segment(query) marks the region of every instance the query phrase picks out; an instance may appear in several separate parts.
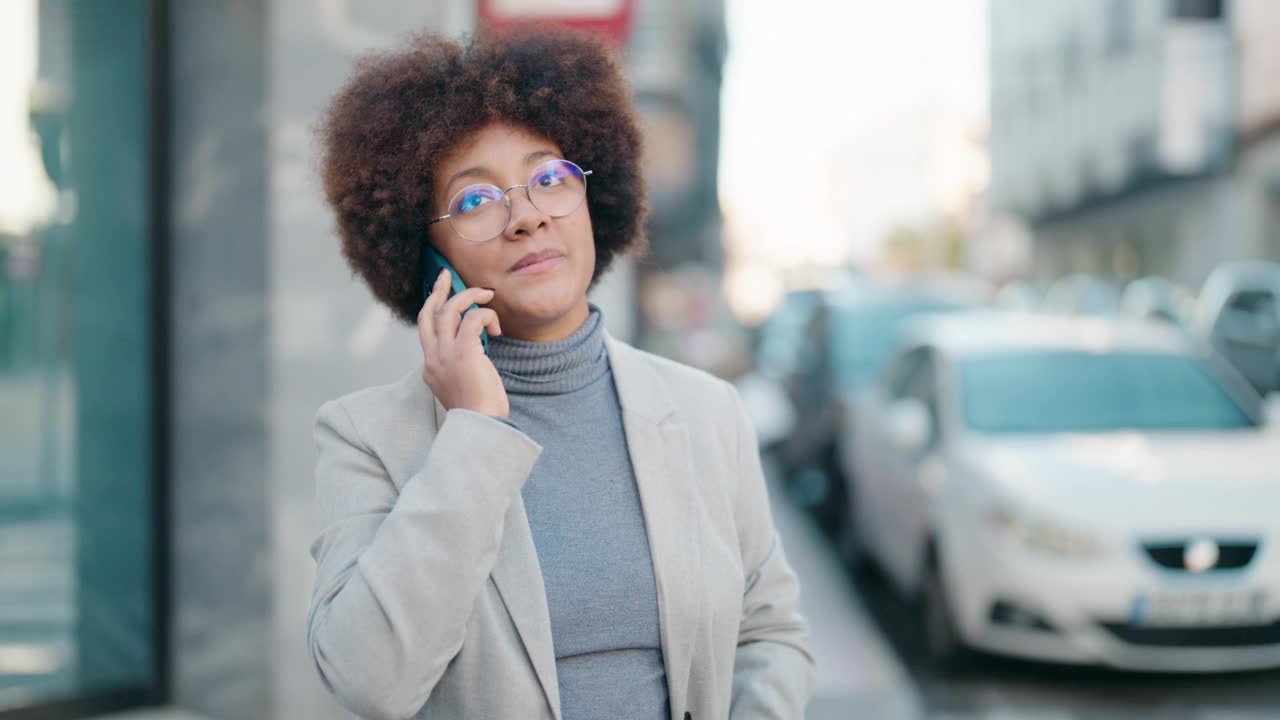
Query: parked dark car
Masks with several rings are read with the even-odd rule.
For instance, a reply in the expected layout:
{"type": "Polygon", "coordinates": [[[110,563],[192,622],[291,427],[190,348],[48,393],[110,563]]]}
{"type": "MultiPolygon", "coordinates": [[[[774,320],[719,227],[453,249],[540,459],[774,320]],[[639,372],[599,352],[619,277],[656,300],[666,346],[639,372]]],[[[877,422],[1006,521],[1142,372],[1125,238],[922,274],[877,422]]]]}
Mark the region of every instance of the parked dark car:
{"type": "Polygon", "coordinates": [[[1247,261],[1221,264],[1209,276],[1202,289],[1196,311],[1195,330],[1232,364],[1262,394],[1280,391],[1280,264],[1260,261],[1247,261]]]}
{"type": "Polygon", "coordinates": [[[786,384],[796,410],[796,421],[790,433],[778,444],[775,452],[792,496],[811,509],[824,529],[839,534],[845,522],[846,468],[839,445],[849,404],[856,401],[857,394],[871,382],[892,353],[899,325],[916,314],[960,310],[984,305],[990,301],[991,287],[965,276],[931,275],[886,284],[863,279],[823,295],[808,318],[806,343],[786,384]]]}

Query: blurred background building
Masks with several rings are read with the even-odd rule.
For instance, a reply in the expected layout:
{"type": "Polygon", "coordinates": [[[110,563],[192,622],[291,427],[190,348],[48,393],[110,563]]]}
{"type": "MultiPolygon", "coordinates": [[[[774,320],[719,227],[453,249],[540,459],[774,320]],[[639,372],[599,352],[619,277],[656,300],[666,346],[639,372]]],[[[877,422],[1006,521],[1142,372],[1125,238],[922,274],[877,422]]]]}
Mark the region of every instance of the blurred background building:
{"type": "Polygon", "coordinates": [[[1274,3],[1246,0],[1230,3],[1213,0],[1098,0],[1027,4],[993,0],[990,12],[991,125],[989,211],[996,216],[1009,216],[1031,228],[1035,259],[1031,274],[1043,285],[1070,272],[1095,273],[1120,279],[1157,273],[1197,288],[1215,263],[1230,258],[1274,256],[1278,249],[1275,136],[1280,88],[1265,78],[1275,71],[1280,24],[1274,3]]]}

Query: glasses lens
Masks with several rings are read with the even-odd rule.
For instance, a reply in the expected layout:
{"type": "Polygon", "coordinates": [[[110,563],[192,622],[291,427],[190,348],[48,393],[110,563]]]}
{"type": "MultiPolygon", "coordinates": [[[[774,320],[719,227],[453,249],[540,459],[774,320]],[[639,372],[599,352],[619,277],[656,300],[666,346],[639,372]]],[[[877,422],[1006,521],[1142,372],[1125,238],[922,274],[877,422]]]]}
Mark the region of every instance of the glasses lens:
{"type": "Polygon", "coordinates": [[[449,220],[455,231],[465,239],[478,242],[489,240],[502,232],[508,222],[510,213],[503,192],[495,186],[484,184],[479,184],[466,187],[454,195],[449,206],[449,220]]]}
{"type": "Polygon", "coordinates": [[[566,160],[551,160],[537,167],[530,178],[529,186],[529,199],[541,211],[552,217],[562,217],[571,213],[581,205],[586,193],[586,178],[582,169],[573,163],[566,160]]]}

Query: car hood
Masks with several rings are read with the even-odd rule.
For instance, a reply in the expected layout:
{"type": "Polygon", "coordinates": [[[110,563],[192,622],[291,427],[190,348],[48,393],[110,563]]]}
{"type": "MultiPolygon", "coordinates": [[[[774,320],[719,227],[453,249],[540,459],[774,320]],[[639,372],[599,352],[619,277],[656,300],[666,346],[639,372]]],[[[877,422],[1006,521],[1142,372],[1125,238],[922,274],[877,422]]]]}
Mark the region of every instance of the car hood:
{"type": "Polygon", "coordinates": [[[1221,432],[1071,434],[1046,436],[989,436],[973,441],[966,451],[969,466],[996,484],[998,495],[1029,511],[1099,529],[1112,528],[1154,534],[1158,533],[1262,531],[1280,527],[1280,448],[1277,436],[1260,430],[1221,432]]]}

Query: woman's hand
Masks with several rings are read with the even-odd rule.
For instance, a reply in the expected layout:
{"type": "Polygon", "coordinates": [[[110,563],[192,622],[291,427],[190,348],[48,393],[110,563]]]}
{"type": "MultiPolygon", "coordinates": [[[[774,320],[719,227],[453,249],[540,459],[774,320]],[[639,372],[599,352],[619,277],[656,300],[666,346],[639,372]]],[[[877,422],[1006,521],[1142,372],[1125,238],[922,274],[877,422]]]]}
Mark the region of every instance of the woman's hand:
{"type": "Polygon", "coordinates": [[[482,307],[463,311],[471,305],[487,303],[493,300],[494,291],[486,288],[469,288],[447,300],[450,284],[449,270],[444,270],[438,277],[417,318],[417,326],[424,357],[423,380],[447,410],[461,408],[496,417],[506,418],[509,414],[509,401],[498,372],[485,353],[480,338],[481,331],[486,330],[492,335],[502,335],[497,313],[490,308],[482,307]]]}

